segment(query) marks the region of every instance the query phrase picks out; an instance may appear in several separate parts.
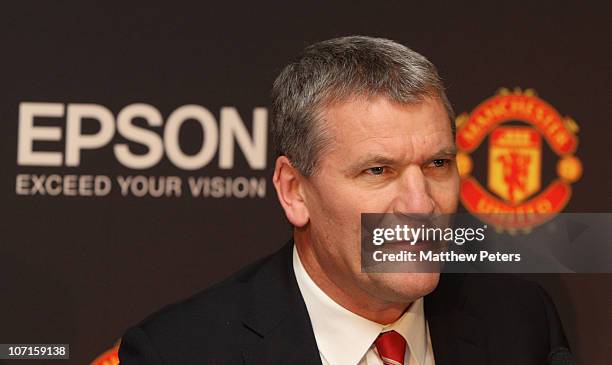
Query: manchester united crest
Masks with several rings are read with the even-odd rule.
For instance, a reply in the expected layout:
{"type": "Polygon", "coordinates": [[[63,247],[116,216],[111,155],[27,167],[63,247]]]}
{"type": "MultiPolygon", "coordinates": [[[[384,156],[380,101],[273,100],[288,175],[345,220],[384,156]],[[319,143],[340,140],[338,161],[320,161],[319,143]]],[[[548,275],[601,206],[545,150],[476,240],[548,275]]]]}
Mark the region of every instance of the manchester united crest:
{"type": "Polygon", "coordinates": [[[456,118],[458,152],[457,161],[461,179],[461,201],[468,211],[500,230],[512,233],[526,231],[550,219],[565,207],[571,196],[571,184],[579,179],[582,174],[582,166],[575,154],[578,144],[577,134],[579,130],[577,123],[571,117],[562,117],[557,110],[536,95],[535,91],[516,89],[512,92],[507,89],[501,89],[498,94],[484,101],[469,114],[465,113],[456,118]],[[542,186],[542,153],[545,142],[557,156],[556,177],[546,186],[542,186]],[[481,144],[487,148],[486,184],[473,176],[473,161],[471,155],[481,144]]]}

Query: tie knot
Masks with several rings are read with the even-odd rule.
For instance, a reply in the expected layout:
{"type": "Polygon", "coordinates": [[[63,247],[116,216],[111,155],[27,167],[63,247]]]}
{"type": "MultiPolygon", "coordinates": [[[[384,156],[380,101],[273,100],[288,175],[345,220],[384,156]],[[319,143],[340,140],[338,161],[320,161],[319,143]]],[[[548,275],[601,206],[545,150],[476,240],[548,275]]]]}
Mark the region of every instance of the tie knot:
{"type": "Polygon", "coordinates": [[[397,331],[389,331],[388,332],[384,332],[379,335],[375,342],[376,347],[379,354],[385,365],[404,365],[404,360],[406,348],[406,341],[397,331]]]}

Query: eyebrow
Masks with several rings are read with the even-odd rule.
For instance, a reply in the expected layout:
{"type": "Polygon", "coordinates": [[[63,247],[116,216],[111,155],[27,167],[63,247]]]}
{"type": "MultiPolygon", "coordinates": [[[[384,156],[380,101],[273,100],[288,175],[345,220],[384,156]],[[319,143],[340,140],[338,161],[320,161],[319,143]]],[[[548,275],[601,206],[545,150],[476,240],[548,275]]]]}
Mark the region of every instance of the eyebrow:
{"type": "MultiPolygon", "coordinates": [[[[384,165],[388,165],[392,166],[398,164],[398,160],[385,155],[379,154],[370,154],[365,156],[356,162],[351,164],[347,167],[345,171],[352,173],[353,172],[360,171],[370,166],[384,165]]],[[[434,153],[424,160],[432,160],[455,156],[457,154],[457,150],[455,146],[450,146],[444,147],[434,153]]]]}
{"type": "Polygon", "coordinates": [[[456,146],[452,146],[444,147],[432,155],[428,160],[432,160],[441,157],[445,157],[456,156],[457,154],[457,150],[456,146]]]}

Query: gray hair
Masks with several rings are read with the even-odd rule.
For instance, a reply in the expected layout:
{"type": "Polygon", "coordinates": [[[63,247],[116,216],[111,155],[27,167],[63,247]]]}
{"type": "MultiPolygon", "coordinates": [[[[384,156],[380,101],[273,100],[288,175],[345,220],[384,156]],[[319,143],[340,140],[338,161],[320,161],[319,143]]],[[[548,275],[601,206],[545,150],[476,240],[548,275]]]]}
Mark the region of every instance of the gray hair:
{"type": "Polygon", "coordinates": [[[274,82],[272,91],[271,126],[272,141],[278,155],[285,155],[304,176],[311,176],[315,171],[315,167],[322,152],[330,143],[329,136],[321,122],[321,116],[325,107],[345,100],[354,96],[369,96],[383,95],[392,100],[404,104],[417,104],[427,97],[439,98],[446,107],[454,136],[455,131],[454,114],[435,66],[423,56],[402,45],[388,39],[359,36],[349,36],[322,41],[306,48],[297,60],[286,66],[274,82]]]}

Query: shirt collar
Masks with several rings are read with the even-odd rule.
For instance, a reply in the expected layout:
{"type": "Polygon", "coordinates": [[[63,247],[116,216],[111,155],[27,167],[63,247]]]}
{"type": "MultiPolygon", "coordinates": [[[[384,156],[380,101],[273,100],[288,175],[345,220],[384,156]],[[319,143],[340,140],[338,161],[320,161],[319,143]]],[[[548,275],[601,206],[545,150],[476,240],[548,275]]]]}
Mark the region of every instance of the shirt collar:
{"type": "Polygon", "coordinates": [[[329,364],[348,365],[358,364],[382,331],[394,330],[405,338],[411,352],[418,364],[423,364],[427,349],[426,328],[423,307],[423,298],[420,298],[411,304],[405,313],[394,323],[387,325],[383,325],[364,318],[348,310],[337,303],[318,287],[302,265],[297,249],[294,244],[293,253],[293,266],[299,288],[305,302],[311,321],[315,337],[320,354],[329,364]]]}
{"type": "Polygon", "coordinates": [[[395,322],[384,327],[383,331],[393,330],[399,333],[406,340],[412,356],[413,356],[417,364],[424,364],[426,352],[427,352],[427,332],[426,323],[424,315],[423,298],[419,298],[418,300],[414,301],[400,318],[395,322]]]}

